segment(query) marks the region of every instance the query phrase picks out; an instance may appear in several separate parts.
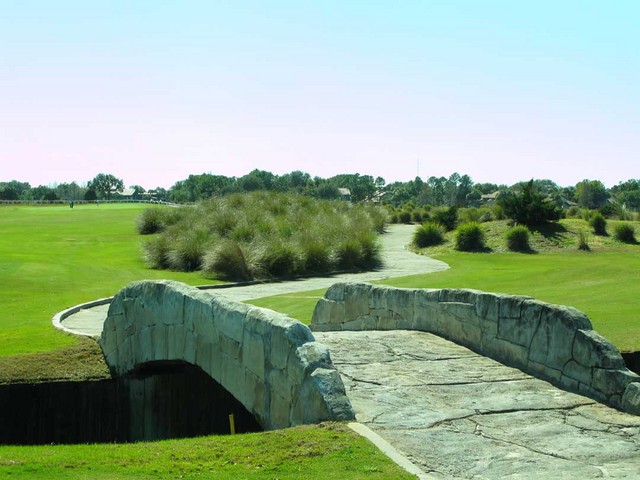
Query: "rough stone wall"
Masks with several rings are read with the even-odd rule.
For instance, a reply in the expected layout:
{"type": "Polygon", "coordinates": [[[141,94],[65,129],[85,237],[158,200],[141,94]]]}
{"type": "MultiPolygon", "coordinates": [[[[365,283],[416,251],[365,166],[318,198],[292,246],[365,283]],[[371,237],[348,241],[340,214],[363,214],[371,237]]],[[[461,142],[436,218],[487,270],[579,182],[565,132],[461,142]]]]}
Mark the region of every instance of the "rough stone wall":
{"type": "Polygon", "coordinates": [[[123,375],[148,362],[172,360],[185,361],[199,367],[224,387],[252,413],[266,430],[326,420],[352,420],[354,415],[338,372],[334,369],[327,347],[316,342],[308,327],[282,314],[217,297],[180,283],[171,281],[143,281],[133,283],[123,289],[114,297],[99,341],[108,364],[114,375],[123,375]]]}
{"type": "Polygon", "coordinates": [[[473,290],[451,289],[403,289],[359,283],[340,283],[331,287],[317,305],[313,314],[312,329],[319,331],[346,330],[383,330],[400,329],[419,330],[433,333],[456,342],[482,354],[546,380],[564,389],[582,394],[634,414],[640,415],[640,377],[626,368],[624,361],[616,347],[592,329],[591,323],[585,314],[571,307],[547,304],[528,297],[486,293],[473,290]]]}

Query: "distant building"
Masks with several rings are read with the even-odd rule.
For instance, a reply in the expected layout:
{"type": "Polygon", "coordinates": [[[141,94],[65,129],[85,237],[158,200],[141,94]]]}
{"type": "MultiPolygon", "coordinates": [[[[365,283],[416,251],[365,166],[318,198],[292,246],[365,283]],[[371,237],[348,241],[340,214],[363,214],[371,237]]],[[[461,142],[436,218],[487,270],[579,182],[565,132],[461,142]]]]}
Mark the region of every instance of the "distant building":
{"type": "Polygon", "coordinates": [[[483,205],[486,205],[495,204],[501,192],[497,191],[490,194],[485,194],[481,195],[479,203],[483,205]]]}
{"type": "Polygon", "coordinates": [[[349,189],[347,188],[338,188],[338,191],[342,200],[347,201],[351,201],[351,193],[349,189]]]}

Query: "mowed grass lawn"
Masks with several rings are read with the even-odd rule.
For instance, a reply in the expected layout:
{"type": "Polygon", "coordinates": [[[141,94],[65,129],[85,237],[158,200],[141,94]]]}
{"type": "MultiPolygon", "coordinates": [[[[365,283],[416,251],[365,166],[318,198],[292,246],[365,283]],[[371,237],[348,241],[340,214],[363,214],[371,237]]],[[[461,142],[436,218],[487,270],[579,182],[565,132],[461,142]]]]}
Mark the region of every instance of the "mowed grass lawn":
{"type": "MultiPolygon", "coordinates": [[[[572,306],[585,312],[591,320],[595,330],[610,340],[622,351],[640,351],[640,246],[617,244],[608,238],[605,245],[596,245],[591,252],[580,252],[574,245],[552,253],[529,254],[511,253],[469,253],[453,252],[439,253],[434,257],[449,264],[451,269],[435,273],[383,280],[377,283],[406,288],[468,288],[491,292],[506,293],[531,296],[546,302],[572,306]]],[[[250,302],[256,305],[284,312],[306,323],[310,323],[315,303],[324,294],[323,290],[260,299],[250,302]]]]}
{"type": "Polygon", "coordinates": [[[194,285],[212,282],[195,273],[166,272],[147,269],[141,259],[140,250],[141,237],[135,230],[135,219],[145,206],[137,204],[102,204],[98,205],[76,205],[72,210],[67,206],[0,206],[0,357],[54,350],[72,345],[77,340],[56,330],[50,322],[54,314],[76,304],[113,295],[132,280],[170,278],[194,285]]]}

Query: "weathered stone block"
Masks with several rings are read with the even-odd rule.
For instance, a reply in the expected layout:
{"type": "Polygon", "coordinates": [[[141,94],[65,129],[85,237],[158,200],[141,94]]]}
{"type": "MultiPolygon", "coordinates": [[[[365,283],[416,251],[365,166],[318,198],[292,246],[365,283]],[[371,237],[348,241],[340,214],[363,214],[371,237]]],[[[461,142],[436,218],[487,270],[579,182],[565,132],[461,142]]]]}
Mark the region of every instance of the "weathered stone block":
{"type": "Polygon", "coordinates": [[[623,395],[628,384],[634,382],[640,382],[640,376],[626,369],[603,369],[595,367],[597,368],[593,368],[593,380],[591,386],[595,389],[603,393],[608,396],[611,395],[616,394],[623,395]]]}
{"type": "MultiPolygon", "coordinates": [[[[534,300],[522,300],[520,303],[519,316],[501,316],[498,320],[498,336],[508,341],[528,348],[538,327],[545,304],[534,300]]],[[[518,308],[514,307],[509,310],[512,315],[516,315],[518,308]]]]}
{"type": "Polygon", "coordinates": [[[245,367],[256,375],[261,378],[265,378],[265,347],[263,338],[250,332],[245,331],[242,342],[242,362],[245,367]]]}
{"type": "Polygon", "coordinates": [[[211,349],[214,347],[211,343],[210,339],[204,337],[200,335],[196,335],[196,349],[195,364],[198,366],[209,375],[211,376],[213,372],[211,361],[211,349]]]}
{"type": "Polygon", "coordinates": [[[168,359],[168,332],[167,327],[163,324],[159,324],[153,327],[151,332],[152,334],[153,356],[153,360],[164,360],[168,359]]]}
{"type": "Polygon", "coordinates": [[[367,285],[362,285],[363,288],[357,288],[353,285],[349,283],[348,287],[350,287],[345,297],[345,311],[344,318],[346,322],[354,320],[358,318],[369,314],[369,306],[368,293],[371,287],[367,285]]]}
{"type": "Polygon", "coordinates": [[[185,300],[189,298],[182,289],[177,290],[175,285],[172,285],[172,288],[165,288],[164,290],[161,311],[160,322],[161,322],[167,325],[176,324],[182,324],[184,321],[183,317],[185,300]]]}
{"type": "Polygon", "coordinates": [[[440,303],[462,303],[471,304],[475,306],[479,292],[475,290],[469,289],[440,289],[439,292],[439,299],[438,299],[440,303]]]}
{"type": "Polygon", "coordinates": [[[415,315],[415,306],[416,290],[412,289],[402,289],[398,288],[396,289],[389,289],[387,301],[389,310],[393,312],[393,318],[396,318],[411,322],[415,315]]]}
{"type": "Polygon", "coordinates": [[[576,361],[581,364],[588,367],[598,367],[608,369],[616,369],[625,368],[625,362],[617,348],[613,344],[593,330],[577,330],[573,346],[573,356],[576,361]]]}
{"type": "Polygon", "coordinates": [[[355,420],[355,414],[351,405],[345,393],[344,386],[338,372],[334,369],[317,368],[311,375],[306,378],[301,390],[303,395],[303,401],[306,407],[304,413],[304,421],[310,423],[316,423],[324,420],[333,419],[343,421],[355,420]]]}
{"type": "Polygon", "coordinates": [[[621,404],[623,409],[627,412],[636,415],[640,415],[640,383],[636,382],[628,384],[623,395],[621,404]]]}
{"type": "Polygon", "coordinates": [[[240,359],[241,355],[241,341],[236,341],[225,336],[221,335],[219,338],[219,343],[221,352],[225,354],[234,359],[240,359]]]}
{"type": "Polygon", "coordinates": [[[285,428],[290,426],[289,420],[291,401],[283,397],[277,392],[271,391],[270,398],[270,409],[269,420],[270,428],[277,429],[285,428]]]}
{"type": "Polygon", "coordinates": [[[140,330],[137,336],[132,337],[135,341],[131,344],[135,345],[134,357],[136,364],[141,364],[155,360],[154,353],[154,348],[152,334],[153,327],[145,327],[140,330]]]}
{"type": "Polygon", "coordinates": [[[193,332],[186,331],[185,336],[183,354],[183,360],[194,365],[195,365],[196,347],[196,336],[193,332]]]}
{"type": "Polygon", "coordinates": [[[244,380],[242,387],[242,392],[241,397],[246,400],[243,404],[247,410],[256,415],[258,420],[263,426],[267,416],[269,407],[269,402],[267,401],[266,390],[264,379],[258,377],[249,371],[245,371],[244,380]]]}
{"type": "Polygon", "coordinates": [[[475,302],[477,316],[481,318],[491,319],[496,322],[499,316],[500,298],[499,296],[491,293],[478,292],[475,302]]]}
{"type": "Polygon", "coordinates": [[[243,404],[250,402],[250,398],[244,398],[242,389],[245,377],[245,369],[239,361],[223,353],[222,354],[220,382],[226,390],[238,399],[243,404]]]}
{"type": "Polygon", "coordinates": [[[230,301],[221,297],[216,297],[212,303],[214,325],[222,335],[239,343],[242,339],[244,328],[243,322],[248,310],[246,305],[230,301]]]}
{"type": "Polygon", "coordinates": [[[584,366],[580,364],[573,360],[570,360],[564,367],[562,371],[563,375],[571,378],[581,383],[588,385],[592,385],[592,369],[584,366]]]}
{"type": "Polygon", "coordinates": [[[530,360],[539,363],[547,365],[553,369],[561,370],[566,363],[573,358],[572,348],[576,330],[584,324],[582,320],[583,316],[573,315],[573,312],[566,310],[562,307],[552,306],[544,306],[539,325],[530,346],[530,360]]]}
{"type": "Polygon", "coordinates": [[[522,302],[529,297],[516,296],[508,295],[499,295],[499,318],[520,318],[522,307],[522,302]]]}
{"type": "Polygon", "coordinates": [[[550,381],[553,383],[558,384],[562,375],[562,371],[558,369],[552,368],[547,365],[530,360],[529,360],[526,371],[530,372],[539,377],[550,381]]]}
{"type": "Polygon", "coordinates": [[[528,358],[529,353],[528,349],[520,345],[514,344],[498,338],[489,336],[482,336],[481,345],[481,350],[484,354],[501,362],[507,365],[515,367],[523,370],[527,369],[529,363],[528,358]]]}
{"type": "Polygon", "coordinates": [[[193,332],[206,338],[211,338],[217,329],[215,328],[212,308],[211,303],[203,301],[205,299],[200,299],[186,298],[184,306],[184,320],[188,327],[192,324],[192,328],[193,332]]]}
{"type": "Polygon", "coordinates": [[[325,298],[332,301],[337,302],[343,302],[344,300],[345,287],[346,283],[336,283],[329,288],[325,294],[325,298]]]}
{"type": "Polygon", "coordinates": [[[315,307],[312,319],[312,329],[318,329],[322,328],[325,331],[329,331],[333,329],[332,326],[341,325],[345,320],[345,306],[344,302],[337,302],[326,299],[320,299],[315,307]]]}
{"type": "Polygon", "coordinates": [[[560,386],[565,389],[572,392],[578,392],[579,388],[580,382],[574,379],[563,374],[560,378],[559,383],[560,386]]]}

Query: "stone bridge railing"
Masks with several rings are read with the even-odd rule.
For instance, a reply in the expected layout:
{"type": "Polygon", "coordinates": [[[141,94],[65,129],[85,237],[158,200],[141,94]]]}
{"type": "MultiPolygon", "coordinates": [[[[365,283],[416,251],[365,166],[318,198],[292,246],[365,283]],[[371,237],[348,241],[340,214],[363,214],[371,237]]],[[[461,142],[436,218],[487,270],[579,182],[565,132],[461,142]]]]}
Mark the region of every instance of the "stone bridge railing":
{"type": "Polygon", "coordinates": [[[624,361],[616,347],[594,331],[586,315],[573,308],[548,304],[527,297],[487,293],[471,290],[447,289],[402,289],[366,284],[343,283],[333,285],[317,305],[313,316],[312,329],[319,331],[344,330],[380,330],[403,329],[426,331],[454,341],[479,353],[547,380],[563,389],[576,392],[640,416],[640,377],[626,368],[624,361]]]}
{"type": "Polygon", "coordinates": [[[285,315],[214,296],[177,282],[167,281],[132,282],[114,297],[99,341],[110,369],[115,376],[125,375],[150,362],[178,361],[196,365],[218,382],[251,412],[265,429],[282,428],[305,423],[315,423],[326,420],[351,420],[355,417],[338,372],[334,368],[326,347],[316,342],[308,327],[285,315]]]}

